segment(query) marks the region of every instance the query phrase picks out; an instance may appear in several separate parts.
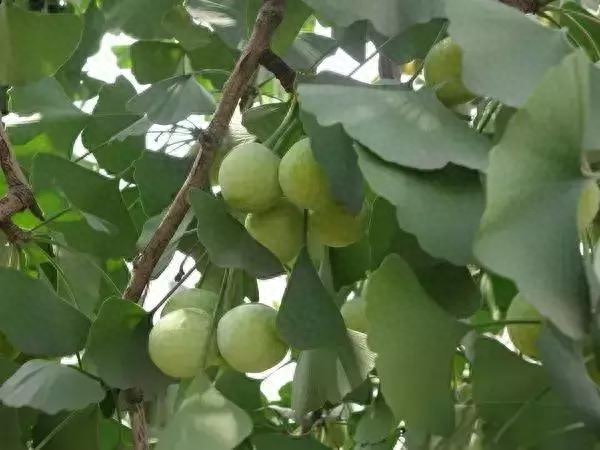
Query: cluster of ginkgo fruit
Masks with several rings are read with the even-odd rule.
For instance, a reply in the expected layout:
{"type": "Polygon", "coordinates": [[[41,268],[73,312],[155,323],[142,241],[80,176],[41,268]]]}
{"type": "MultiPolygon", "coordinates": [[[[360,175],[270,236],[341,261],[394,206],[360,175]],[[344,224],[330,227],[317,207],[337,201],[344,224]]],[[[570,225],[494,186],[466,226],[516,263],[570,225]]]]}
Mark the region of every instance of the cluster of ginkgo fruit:
{"type": "MultiPolygon", "coordinates": [[[[363,235],[366,222],[365,211],[353,215],[334,200],[330,191],[329,180],[315,159],[308,138],[304,138],[293,145],[281,159],[263,144],[251,142],[241,144],[233,148],[220,163],[218,180],[223,198],[234,211],[236,218],[245,213],[245,226],[250,235],[276,256],[282,263],[292,265],[305,241],[316,255],[324,246],[343,247],[358,241],[363,235]]],[[[193,377],[203,368],[225,362],[237,371],[254,373],[265,371],[279,364],[288,352],[288,346],[279,338],[275,325],[277,311],[269,306],[258,303],[242,304],[226,312],[218,321],[215,340],[211,338],[213,318],[219,301],[219,295],[207,289],[188,289],[178,293],[169,299],[149,336],[149,353],[152,360],[164,373],[175,378],[193,377]]],[[[345,303],[342,312],[348,327],[362,332],[366,331],[364,304],[361,298],[345,303]]]]}

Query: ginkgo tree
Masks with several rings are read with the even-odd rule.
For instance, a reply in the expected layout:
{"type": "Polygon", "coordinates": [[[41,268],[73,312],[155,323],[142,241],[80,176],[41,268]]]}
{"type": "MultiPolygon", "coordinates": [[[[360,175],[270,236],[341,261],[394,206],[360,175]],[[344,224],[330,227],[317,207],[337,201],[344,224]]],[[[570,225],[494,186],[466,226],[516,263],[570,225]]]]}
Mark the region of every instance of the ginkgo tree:
{"type": "Polygon", "coordinates": [[[160,0],[0,0],[0,186],[0,449],[5,450],[230,450],[406,449],[411,450],[592,450],[600,448],[600,260],[598,256],[600,187],[600,5],[598,0],[160,0]],[[111,83],[97,79],[84,68],[109,33],[129,36],[111,49],[122,74],[111,83]],[[320,71],[321,62],[340,50],[355,60],[355,70],[320,71]],[[276,278],[286,285],[282,298],[270,304],[259,293],[260,282],[276,278]],[[356,71],[377,59],[379,75],[367,83],[355,80],[356,71]],[[158,303],[145,301],[158,284],[173,287],[158,303]],[[267,378],[285,382],[276,396],[266,392],[267,378]],[[173,280],[165,269],[185,259],[173,280]]]}

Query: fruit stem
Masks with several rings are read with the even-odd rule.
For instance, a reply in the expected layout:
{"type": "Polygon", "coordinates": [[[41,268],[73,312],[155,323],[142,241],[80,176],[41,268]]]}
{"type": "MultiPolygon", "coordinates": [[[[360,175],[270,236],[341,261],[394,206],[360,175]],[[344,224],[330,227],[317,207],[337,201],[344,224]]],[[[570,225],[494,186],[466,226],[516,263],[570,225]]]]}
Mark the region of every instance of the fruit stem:
{"type": "Polygon", "coordinates": [[[279,139],[284,133],[288,127],[288,125],[292,122],[295,115],[298,103],[296,95],[292,95],[290,99],[290,104],[287,112],[282,121],[277,128],[263,143],[266,147],[273,148],[279,139]]]}
{"type": "Polygon", "coordinates": [[[475,328],[492,328],[497,326],[514,325],[540,325],[542,322],[539,320],[527,320],[502,320],[489,322],[485,322],[476,324],[470,324],[475,328]]]}

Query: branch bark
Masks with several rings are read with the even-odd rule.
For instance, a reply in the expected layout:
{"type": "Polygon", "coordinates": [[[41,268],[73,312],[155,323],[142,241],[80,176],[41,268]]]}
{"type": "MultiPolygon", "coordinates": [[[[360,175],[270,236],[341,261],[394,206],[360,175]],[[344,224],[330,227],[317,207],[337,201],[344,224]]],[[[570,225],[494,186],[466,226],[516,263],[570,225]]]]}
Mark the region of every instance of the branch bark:
{"type": "Polygon", "coordinates": [[[539,9],[541,5],[538,0],[500,0],[500,2],[520,10],[525,13],[536,13],[539,9]]]}
{"type": "Polygon", "coordinates": [[[30,209],[35,216],[43,221],[43,215],[36,201],[28,182],[12,152],[10,142],[2,121],[2,117],[0,113],[0,167],[5,177],[8,187],[8,191],[0,200],[0,227],[7,235],[10,240],[14,240],[24,238],[27,234],[14,225],[11,220],[12,216],[17,213],[25,210],[30,209]]]}
{"type": "Polygon", "coordinates": [[[262,54],[260,60],[260,64],[272,73],[280,82],[282,86],[288,93],[292,93],[294,90],[294,85],[296,77],[296,72],[282,59],[269,48],[267,48],[262,54]]]}
{"type": "MultiPolygon", "coordinates": [[[[248,44],[238,60],[229,78],[223,87],[222,98],[210,123],[199,139],[200,150],[186,179],[167,211],[161,223],[149,242],[134,261],[132,275],[123,295],[125,299],[136,302],[139,300],[150,279],[153,270],[182,220],[189,209],[188,196],[190,189],[204,187],[208,179],[208,172],[238,104],[252,75],[259,65],[261,56],[269,48],[272,36],[283,17],[285,0],[263,0],[248,44]]],[[[143,416],[143,408],[132,404],[130,411],[135,450],[148,450],[146,423],[143,416]]],[[[143,401],[139,396],[135,396],[138,404],[143,401]]]]}

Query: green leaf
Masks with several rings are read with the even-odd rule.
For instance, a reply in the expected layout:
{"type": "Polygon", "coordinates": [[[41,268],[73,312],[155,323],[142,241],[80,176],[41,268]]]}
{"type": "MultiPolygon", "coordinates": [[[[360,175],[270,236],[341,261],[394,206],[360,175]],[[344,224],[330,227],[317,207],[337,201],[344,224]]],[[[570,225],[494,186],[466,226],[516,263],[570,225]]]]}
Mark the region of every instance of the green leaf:
{"type": "Polygon", "coordinates": [[[173,35],[173,36],[185,50],[193,50],[197,48],[209,46],[217,38],[215,34],[211,33],[209,29],[200,25],[196,24],[183,6],[178,5],[173,8],[163,16],[162,23],[164,29],[173,35]]]}
{"type": "Polygon", "coordinates": [[[442,168],[450,163],[482,171],[486,168],[490,145],[487,139],[470,128],[453,113],[442,105],[431,91],[425,90],[415,92],[394,86],[362,84],[341,76],[325,73],[300,83],[298,87],[299,99],[303,111],[313,114],[320,126],[329,126],[341,123],[347,134],[367,147],[384,160],[414,168],[428,170],[442,168]],[[360,105],[359,114],[356,105],[360,105]]]}
{"type": "Polygon", "coordinates": [[[98,408],[95,406],[69,414],[65,413],[58,414],[53,416],[41,415],[33,428],[33,445],[38,445],[51,433],[59,426],[62,426],[44,446],[44,450],[99,450],[99,433],[100,413],[98,408]]]}
{"type": "Polygon", "coordinates": [[[535,89],[550,68],[559,64],[564,57],[572,50],[563,31],[546,27],[515,9],[499,2],[487,0],[458,0],[447,2],[447,13],[450,20],[449,35],[461,46],[463,53],[463,81],[470,90],[478,94],[494,97],[507,105],[514,106],[522,105],[535,89]],[[514,48],[520,48],[517,53],[514,48]],[[526,47],[521,44],[527,42],[526,47]]]}
{"type": "Polygon", "coordinates": [[[173,157],[164,153],[151,151],[146,151],[136,163],[134,177],[140,193],[140,197],[142,205],[147,216],[152,217],[162,212],[172,201],[184,182],[192,162],[190,159],[173,157]]]}
{"type": "Polygon", "coordinates": [[[147,90],[132,98],[127,104],[127,108],[131,111],[138,114],[146,114],[153,123],[165,125],[174,124],[194,114],[206,115],[214,112],[216,104],[211,94],[200,85],[192,75],[184,75],[160,81],[154,84],[147,90]]]}
{"type": "Polygon", "coordinates": [[[334,27],[332,30],[332,36],[339,44],[341,49],[343,50],[354,59],[360,63],[364,63],[366,59],[366,47],[368,40],[368,23],[365,21],[358,21],[347,27],[334,27]]]}
{"type": "Polygon", "coordinates": [[[364,180],[358,166],[356,153],[353,147],[353,141],[344,131],[341,125],[337,124],[332,126],[324,127],[319,125],[314,116],[301,112],[300,116],[305,130],[310,138],[312,151],[315,158],[327,175],[333,197],[350,211],[357,214],[362,210],[364,195],[364,180]]]}
{"type": "Polygon", "coordinates": [[[497,448],[509,449],[521,447],[543,450],[566,450],[574,448],[585,450],[592,450],[594,439],[584,427],[574,425],[580,422],[551,389],[549,381],[541,366],[527,362],[495,340],[484,338],[476,340],[474,349],[475,355],[472,364],[473,390],[473,399],[481,417],[486,423],[486,440],[497,444],[497,448]]]}
{"type": "Polygon", "coordinates": [[[89,405],[101,401],[106,395],[99,382],[72,368],[53,361],[37,360],[30,360],[23,365],[0,388],[0,400],[7,406],[16,408],[29,407],[51,414],[64,410],[70,411],[84,408],[89,405]]]}
{"type": "Polygon", "coordinates": [[[95,96],[102,85],[101,81],[90,77],[86,74],[82,70],[88,58],[99,51],[102,38],[105,34],[106,30],[106,25],[103,14],[99,9],[96,2],[91,2],[83,15],[83,30],[80,42],[76,49],[69,59],[58,71],[55,75],[56,78],[68,95],[70,97],[76,100],[85,100],[95,96]]]}
{"type": "Polygon", "coordinates": [[[251,439],[254,446],[258,450],[326,450],[327,448],[312,437],[308,436],[295,437],[287,434],[266,433],[264,434],[255,434],[251,439]]]}
{"type": "Polygon", "coordinates": [[[398,423],[389,407],[386,403],[382,396],[378,396],[373,404],[366,408],[357,425],[355,433],[353,437],[354,441],[359,443],[363,446],[366,444],[376,444],[386,439],[397,427],[398,423]]]}
{"type": "Polygon", "coordinates": [[[139,306],[132,302],[117,298],[110,298],[103,303],[94,322],[91,327],[85,353],[86,361],[91,363],[97,373],[109,386],[121,389],[126,389],[132,387],[140,387],[147,393],[152,394],[164,389],[172,380],[162,373],[151,361],[148,353],[147,346],[148,335],[152,326],[151,317],[139,306]]]}
{"type": "Polygon", "coordinates": [[[253,107],[243,112],[242,119],[242,124],[248,131],[256,136],[259,141],[263,142],[269,138],[282,122],[289,108],[289,102],[281,102],[277,103],[269,103],[253,107]]]}
{"type": "Polygon", "coordinates": [[[105,143],[95,148],[92,152],[99,166],[110,174],[119,175],[123,179],[127,181],[133,181],[133,175],[134,163],[141,157],[145,147],[145,138],[141,136],[130,136],[120,141],[116,139],[105,143]]]}
{"type": "Polygon", "coordinates": [[[271,48],[276,54],[281,55],[292,45],[307,19],[308,19],[312,12],[311,8],[304,2],[300,1],[293,1],[291,2],[286,2],[282,23],[276,29],[271,41],[271,48]]]}
{"type": "Polygon", "coordinates": [[[11,85],[22,85],[39,80],[56,72],[60,66],[66,62],[77,46],[81,37],[82,29],[82,21],[74,14],[45,14],[24,10],[8,2],[3,2],[0,6],[0,57],[2,63],[0,70],[0,84],[11,85]]]}
{"type": "Polygon", "coordinates": [[[306,350],[329,346],[335,346],[341,344],[346,337],[346,330],[344,322],[339,310],[323,285],[305,247],[304,247],[298,256],[285,290],[277,317],[276,323],[279,334],[290,346],[297,349],[306,350]]]}
{"type": "Polygon", "coordinates": [[[484,207],[484,193],[478,173],[454,166],[447,167],[443,170],[431,172],[421,172],[400,167],[383,161],[364,149],[358,147],[359,166],[372,189],[397,207],[396,216],[401,228],[415,235],[423,249],[434,256],[445,259],[456,265],[464,265],[473,261],[473,243],[484,207]],[[440,236],[447,237],[440,240],[440,236]]]}
{"type": "Polygon", "coordinates": [[[454,413],[452,393],[450,387],[452,358],[461,339],[468,330],[467,326],[455,320],[441,309],[429,296],[405,261],[397,255],[389,255],[379,268],[369,277],[364,295],[367,302],[367,315],[369,322],[378,325],[369,329],[369,345],[378,355],[376,367],[381,380],[382,391],[396,418],[406,421],[407,426],[441,435],[448,435],[454,429],[454,413]]]}
{"type": "MultiPolygon", "coordinates": [[[[47,154],[40,154],[35,158],[32,171],[32,185],[39,195],[54,195],[58,192],[70,205],[81,213],[76,219],[73,214],[65,216],[48,224],[50,228],[62,233],[69,244],[81,251],[94,254],[104,259],[112,257],[131,256],[135,251],[137,233],[122,199],[118,186],[118,181],[109,179],[95,172],[62,158],[47,154]]],[[[65,205],[60,205],[57,211],[44,211],[48,214],[58,213],[65,205]]]]}
{"type": "Polygon", "coordinates": [[[560,10],[555,10],[557,20],[560,25],[568,29],[570,37],[580,46],[584,48],[592,61],[597,62],[600,58],[600,23],[598,19],[575,1],[568,1],[561,5],[560,10]]]}
{"type": "Polygon", "coordinates": [[[570,340],[555,328],[551,326],[545,326],[538,339],[538,345],[543,365],[548,372],[550,379],[555,390],[592,431],[598,433],[600,429],[600,397],[596,383],[589,376],[581,345],[570,340]]]}
{"type": "Polygon", "coordinates": [[[446,20],[435,19],[429,22],[417,24],[413,25],[390,40],[386,36],[376,35],[372,37],[377,46],[381,45],[381,52],[390,59],[398,64],[404,64],[416,59],[424,59],[432,46],[444,32],[446,25],[446,20]]]}
{"type": "Polygon", "coordinates": [[[117,28],[130,35],[142,39],[152,39],[168,37],[167,33],[161,28],[161,22],[163,15],[179,2],[178,0],[156,0],[150,8],[145,0],[104,0],[102,3],[102,11],[104,12],[108,26],[112,28],[117,28]]]}
{"type": "Polygon", "coordinates": [[[493,271],[514,281],[525,298],[564,333],[575,338],[582,337],[588,321],[587,300],[587,287],[579,247],[579,239],[576,220],[579,198],[586,181],[581,169],[583,129],[588,98],[588,86],[590,63],[584,55],[578,54],[569,57],[558,67],[550,71],[523,108],[515,113],[498,145],[491,152],[487,183],[487,202],[475,248],[476,257],[493,271]]]}
{"type": "Polygon", "coordinates": [[[141,116],[132,113],[126,109],[126,102],[131,98],[136,95],[135,89],[129,81],[123,76],[119,76],[113,84],[105,85],[100,91],[98,101],[94,108],[91,120],[89,124],[84,131],[82,137],[83,143],[87,149],[94,149],[107,142],[114,136],[128,127],[141,118],[141,116]]]}
{"type": "Polygon", "coordinates": [[[260,384],[260,380],[253,379],[249,378],[244,374],[228,368],[222,368],[219,372],[214,384],[217,390],[226,398],[249,413],[256,411],[264,406],[261,396],[260,384]]]}
{"type": "Polygon", "coordinates": [[[350,348],[330,346],[309,350],[302,351],[297,361],[292,387],[292,405],[297,419],[301,418],[308,412],[317,410],[328,404],[336,405],[342,402],[344,397],[360,386],[374,367],[376,355],[367,346],[366,335],[352,330],[348,330],[350,348]],[[348,352],[352,353],[355,365],[351,367],[347,364],[348,352]]]}
{"type": "Polygon", "coordinates": [[[334,39],[324,36],[312,33],[300,33],[292,45],[283,55],[283,60],[294,69],[300,71],[305,71],[314,70],[316,64],[329,54],[333,53],[338,47],[337,43],[334,39]]]}
{"type": "Polygon", "coordinates": [[[21,87],[12,88],[10,92],[11,100],[11,111],[23,116],[34,115],[32,119],[21,125],[9,128],[11,140],[17,146],[16,151],[18,159],[23,160],[26,152],[28,162],[38,151],[53,152],[67,157],[71,155],[73,146],[76,139],[89,120],[89,116],[73,105],[72,101],[68,98],[60,84],[53,78],[46,78],[36,83],[21,87]],[[45,135],[45,140],[48,144],[46,148],[39,148],[40,145],[20,147],[41,134],[45,135]]]}
{"type": "Polygon", "coordinates": [[[228,268],[238,268],[243,269],[256,278],[269,278],[281,274],[283,270],[281,264],[274,255],[250,236],[242,224],[228,214],[224,202],[205,192],[193,189],[190,193],[190,202],[197,219],[198,238],[209,253],[211,262],[219,267],[228,268]]]}
{"type": "Polygon", "coordinates": [[[191,382],[185,393],[185,398],[160,435],[156,450],[197,450],[199,443],[207,449],[216,450],[232,450],[251,434],[253,424],[247,413],[225,398],[213,387],[205,375],[201,374],[191,382]]]}
{"type": "Polygon", "coordinates": [[[19,419],[18,410],[0,405],[0,423],[2,423],[2,427],[0,427],[0,443],[1,441],[3,450],[29,450],[28,447],[24,444],[25,440],[22,435],[21,425],[19,419]]]}
{"type": "Polygon", "coordinates": [[[88,319],[73,307],[59,297],[41,281],[33,279],[22,273],[13,270],[1,268],[0,273],[0,285],[4,286],[3,294],[0,298],[0,331],[6,335],[10,342],[22,352],[33,355],[54,356],[70,355],[75,353],[83,348],[90,324],[88,319]]]}
{"type": "Polygon", "coordinates": [[[137,80],[140,84],[149,84],[168,78],[173,77],[182,66],[182,62],[185,55],[184,51],[179,44],[170,42],[154,41],[136,41],[130,48],[132,68],[132,72],[137,80]]]}
{"type": "Polygon", "coordinates": [[[441,0],[381,0],[375,5],[359,0],[348,0],[342,4],[335,0],[303,0],[321,16],[339,26],[346,27],[357,21],[368,20],[378,32],[386,36],[391,37],[395,35],[414,24],[426,22],[436,17],[445,17],[444,8],[445,2],[441,0]]]}

